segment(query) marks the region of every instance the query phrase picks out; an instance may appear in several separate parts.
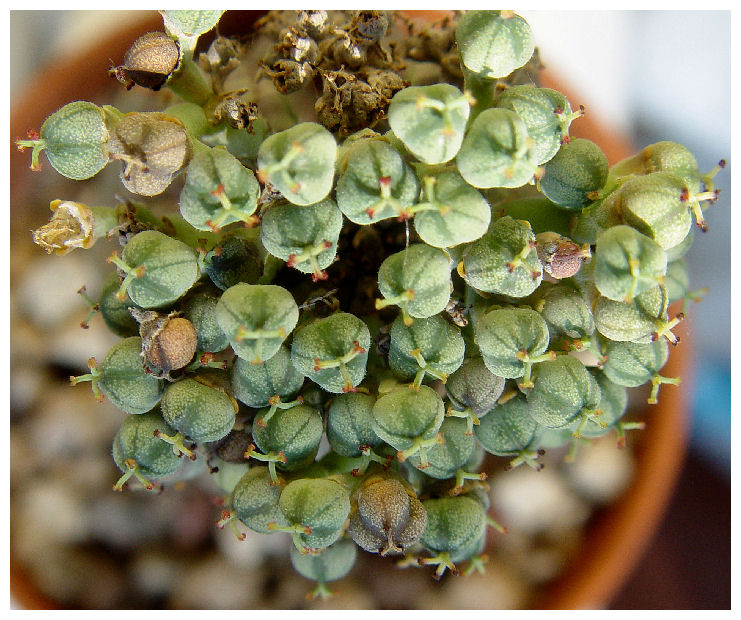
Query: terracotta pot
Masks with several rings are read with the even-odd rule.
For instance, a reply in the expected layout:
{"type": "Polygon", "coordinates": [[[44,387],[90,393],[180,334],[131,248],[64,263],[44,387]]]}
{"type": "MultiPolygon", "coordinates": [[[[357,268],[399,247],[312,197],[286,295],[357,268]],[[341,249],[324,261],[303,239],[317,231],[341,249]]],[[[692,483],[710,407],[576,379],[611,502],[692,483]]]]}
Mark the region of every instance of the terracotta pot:
{"type": "MultiPolygon", "coordinates": [[[[648,426],[639,438],[631,437],[639,444],[636,451],[637,477],[621,499],[597,515],[591,523],[579,554],[560,577],[545,588],[535,600],[534,607],[548,609],[605,608],[627,579],[649,544],[669,501],[683,461],[688,430],[688,400],[692,387],[689,377],[692,344],[687,330],[680,327],[681,346],[673,350],[663,374],[683,377],[681,389],[662,389],[659,404],[648,408],[644,416],[648,426]]],[[[38,128],[47,116],[69,101],[85,99],[103,104],[99,94],[112,84],[107,72],[110,58],[121,58],[133,40],[145,32],[161,29],[161,19],[155,12],[145,12],[141,24],[126,29],[91,49],[85,50],[73,57],[60,59],[40,72],[35,84],[43,84],[44,88],[32,87],[13,103],[11,119],[11,137],[24,135],[29,128],[38,128]]],[[[11,215],[12,229],[11,240],[11,255],[16,261],[30,251],[26,211],[29,182],[33,179],[28,168],[29,153],[18,153],[11,143],[11,215]]],[[[588,114],[572,126],[572,136],[588,137],[601,146],[611,164],[633,152],[628,142],[599,125],[588,114]]],[[[25,609],[54,609],[60,606],[40,592],[14,560],[11,541],[10,568],[10,591],[16,602],[25,609]]],[[[563,88],[562,83],[555,74],[546,70],[542,76],[542,85],[560,89],[573,102],[582,103],[578,94],[563,88]]],[[[229,15],[223,33],[229,33],[228,23],[244,22],[246,11],[229,15]]],[[[439,16],[439,11],[412,11],[417,16],[439,16]]],[[[11,262],[11,287],[15,269],[11,262]]]]}

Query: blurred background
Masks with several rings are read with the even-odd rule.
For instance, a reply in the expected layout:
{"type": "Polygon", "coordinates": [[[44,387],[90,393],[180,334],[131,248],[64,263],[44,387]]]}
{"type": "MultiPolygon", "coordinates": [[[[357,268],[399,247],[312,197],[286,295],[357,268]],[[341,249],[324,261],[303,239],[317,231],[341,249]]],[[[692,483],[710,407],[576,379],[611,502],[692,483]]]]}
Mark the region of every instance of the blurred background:
{"type": "MultiPolygon", "coordinates": [[[[531,25],[545,65],[579,98],[572,105],[585,104],[588,114],[629,139],[637,150],[660,140],[672,140],[685,145],[695,154],[702,172],[708,171],[723,157],[730,165],[715,178],[721,199],[707,211],[709,231],[697,238],[688,258],[694,288],[708,287],[704,301],[689,308],[694,355],[691,385],[681,387],[692,390],[691,445],[672,504],[659,533],[632,578],[612,604],[616,608],[725,608],[730,606],[730,346],[731,149],[730,118],[730,11],[519,11],[531,25]]],[[[132,11],[10,11],[10,111],[32,85],[35,73],[49,62],[79,50],[80,40],[91,46],[129,24],[134,24],[152,12],[132,11]]],[[[38,307],[34,300],[65,276],[65,268],[35,251],[27,257],[36,266],[34,284],[21,286],[21,312],[37,313],[36,320],[43,322],[60,311],[56,298],[53,309],[38,307]]],[[[93,354],[102,355],[111,342],[87,334],[64,343],[65,363],[73,365],[93,354]]],[[[11,402],[23,403],[39,380],[21,373],[11,382],[11,402]]],[[[80,304],[68,289],[58,303],[80,304]]],[[[99,432],[112,437],[117,423],[114,413],[113,431],[107,422],[99,432]]],[[[77,274],[68,288],[79,286],[84,274],[77,274]]]]}

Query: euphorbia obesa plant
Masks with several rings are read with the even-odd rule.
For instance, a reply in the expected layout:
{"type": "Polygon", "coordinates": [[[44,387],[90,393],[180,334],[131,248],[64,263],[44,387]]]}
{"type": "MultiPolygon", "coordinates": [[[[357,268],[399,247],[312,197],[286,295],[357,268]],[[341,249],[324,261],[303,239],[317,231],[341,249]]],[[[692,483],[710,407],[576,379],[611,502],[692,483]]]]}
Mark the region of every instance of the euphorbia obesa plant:
{"type": "Polygon", "coordinates": [[[327,583],[348,574],[360,549],[436,566],[435,575],[479,569],[488,526],[503,530],[487,513],[485,452],[539,469],[543,447],[591,439],[641,425],[624,421],[628,388],[651,383],[650,403],[656,403],[660,384],[680,381],[661,374],[680,314],[669,316],[670,302],[692,299],[683,257],[694,238],[694,224],[705,230],[703,208],[716,197],[712,172],[702,175],[692,154],[680,144],[662,141],[611,167],[597,144],[569,137],[569,126],[584,113],[561,93],[530,83],[540,65],[529,25],[512,11],[462,11],[423,26],[391,11],[271,11],[240,39],[216,36],[205,54],[194,55],[197,40],[216,26],[223,11],[163,11],[164,31],[141,36],[111,74],[129,88],[170,89],[180,100],[163,110],[131,113],[79,100],[63,106],[17,146],[32,149],[32,168],[40,169],[42,152],[55,170],[70,179],[90,179],[107,165],[120,166],[121,181],[131,196],[117,205],[93,206],[55,198],[50,221],[32,234],[46,252],[66,253],[104,239],[121,245],[98,301],[89,303],[121,341],[72,383],[90,382],[96,398],[108,398],[128,416],[113,441],[112,455],[122,474],[114,490],[138,483],[151,490],[190,477],[191,462],[206,462],[226,501],[218,526],[292,537],[291,561],[299,573],[317,582],[315,594],[329,595],[327,583]],[[157,212],[150,197],[172,196],[172,211],[157,212]]]}

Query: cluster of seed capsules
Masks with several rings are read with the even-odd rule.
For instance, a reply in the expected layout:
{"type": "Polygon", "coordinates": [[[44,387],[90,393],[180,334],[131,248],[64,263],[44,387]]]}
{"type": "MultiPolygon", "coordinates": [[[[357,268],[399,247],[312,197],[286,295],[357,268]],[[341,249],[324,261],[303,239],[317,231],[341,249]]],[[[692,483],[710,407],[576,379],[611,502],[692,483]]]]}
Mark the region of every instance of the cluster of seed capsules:
{"type": "MultiPolygon", "coordinates": [[[[108,260],[116,266],[94,307],[121,341],[74,384],[90,380],[94,392],[128,414],[113,442],[113,458],[123,474],[114,489],[138,481],[148,489],[192,475],[190,462],[207,463],[227,499],[219,526],[241,524],[260,533],[290,533],[294,568],[318,582],[316,594],[327,595],[326,583],[348,574],[359,548],[436,566],[436,577],[468,560],[467,571],[479,568],[491,520],[482,464],[487,453],[538,469],[543,450],[616,432],[639,426],[623,421],[629,387],[653,384],[649,402],[655,402],[660,384],[680,379],[660,376],[679,316],[669,317],[669,303],[692,298],[683,256],[694,238],[693,220],[704,228],[703,202],[714,199],[713,172],[702,175],[691,152],[677,143],[659,142],[610,168],[597,144],[568,136],[570,123],[581,115],[559,91],[527,85],[498,89],[495,84],[531,60],[534,48],[528,23],[507,11],[468,11],[454,23],[464,90],[447,83],[408,86],[391,97],[384,130],[365,128],[340,141],[321,123],[302,122],[259,139],[243,130],[210,124],[197,95],[162,112],[126,114],[86,102],[72,102],[47,119],[38,135],[18,145],[33,148],[34,167],[43,149],[55,170],[72,179],[87,179],[115,160],[123,161],[122,182],[134,195],[157,196],[184,172],[178,213],[158,218],[143,202],[96,208],[69,201],[52,202],[53,219],[33,234],[38,245],[61,254],[113,235],[124,248],[108,260]],[[375,305],[359,317],[337,307],[344,291],[310,288],[332,283],[342,237],[370,227],[383,230],[406,225],[406,243],[381,257],[375,305]]],[[[214,26],[221,12],[167,13],[168,35],[177,46],[214,26]]],[[[189,58],[180,56],[162,83],[178,78],[189,58]]],[[[114,71],[119,78],[142,78],[127,65],[114,71]]]]}

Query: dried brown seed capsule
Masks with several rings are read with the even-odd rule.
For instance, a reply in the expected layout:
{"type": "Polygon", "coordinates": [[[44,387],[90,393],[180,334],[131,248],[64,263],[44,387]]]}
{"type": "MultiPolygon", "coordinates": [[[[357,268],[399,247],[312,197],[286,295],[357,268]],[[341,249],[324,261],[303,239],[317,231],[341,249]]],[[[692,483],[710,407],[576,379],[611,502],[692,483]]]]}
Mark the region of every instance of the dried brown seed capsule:
{"type": "Polygon", "coordinates": [[[380,40],[385,35],[389,25],[389,18],[386,11],[370,10],[358,10],[354,16],[351,25],[351,31],[356,31],[362,37],[370,42],[374,42],[380,40]]]}
{"type": "Polygon", "coordinates": [[[136,308],[131,308],[130,312],[140,325],[140,333],[142,340],[142,355],[155,374],[169,378],[169,371],[181,369],[190,362],[195,354],[197,343],[197,334],[191,322],[184,318],[176,317],[174,312],[165,316],[153,311],[142,311],[136,308]]]}
{"type": "Polygon", "coordinates": [[[571,240],[554,232],[546,232],[536,235],[536,245],[538,257],[547,273],[554,278],[559,279],[571,277],[577,273],[585,260],[591,257],[589,245],[578,245],[571,240]]]}
{"type": "Polygon", "coordinates": [[[368,73],[366,80],[373,90],[377,92],[384,98],[390,101],[394,94],[405,87],[411,84],[403,80],[399,74],[391,70],[373,70],[368,73]]]}
{"type": "Polygon", "coordinates": [[[167,81],[172,73],[178,66],[180,59],[180,50],[178,44],[163,32],[150,32],[139,37],[126,52],[123,64],[110,69],[109,73],[123,83],[130,89],[135,84],[154,90],[159,90],[167,81]]]}
{"type": "Polygon", "coordinates": [[[260,65],[266,75],[271,78],[276,89],[283,94],[288,94],[296,91],[302,88],[314,75],[314,68],[307,62],[300,63],[289,59],[279,59],[270,66],[263,64],[260,65]]]}
{"type": "Polygon", "coordinates": [[[313,65],[318,62],[320,54],[319,49],[315,41],[309,37],[303,36],[296,28],[287,28],[282,31],[279,36],[279,42],[274,51],[279,53],[284,57],[300,63],[307,62],[313,65]]]}
{"type": "Polygon", "coordinates": [[[424,508],[409,485],[400,480],[373,475],[362,483],[355,497],[357,509],[350,518],[348,531],[353,541],[367,551],[379,553],[383,555],[400,552],[418,540],[427,525],[427,516],[424,508]]]}
{"type": "Polygon", "coordinates": [[[323,10],[302,10],[298,12],[297,21],[298,26],[305,31],[309,37],[317,38],[323,36],[327,32],[329,23],[327,11],[323,10]]]}
{"type": "Polygon", "coordinates": [[[167,114],[154,112],[142,113],[133,112],[125,115],[115,128],[109,144],[109,158],[125,163],[120,177],[125,187],[133,193],[146,196],[160,195],[169,185],[173,176],[187,166],[192,155],[192,149],[186,128],[181,121],[167,114]]]}
{"type": "Polygon", "coordinates": [[[332,96],[323,95],[316,100],[315,107],[315,111],[319,122],[325,127],[331,131],[336,130],[343,122],[345,115],[342,109],[336,106],[332,96]]]}
{"type": "Polygon", "coordinates": [[[332,46],[332,56],[337,63],[345,66],[351,69],[356,69],[366,63],[367,56],[365,47],[357,43],[350,37],[345,35],[338,38],[332,46]]]}

